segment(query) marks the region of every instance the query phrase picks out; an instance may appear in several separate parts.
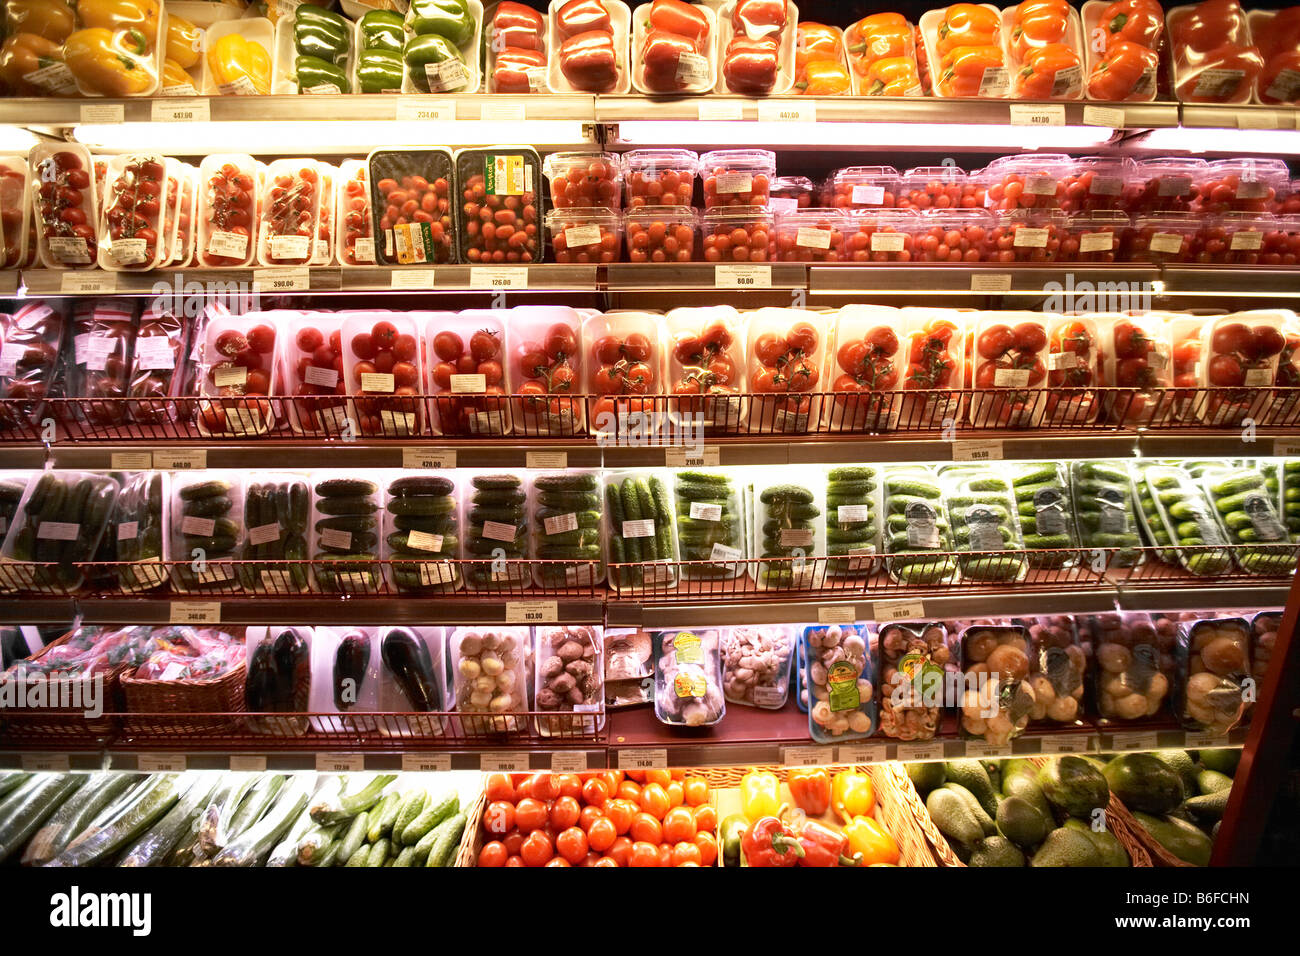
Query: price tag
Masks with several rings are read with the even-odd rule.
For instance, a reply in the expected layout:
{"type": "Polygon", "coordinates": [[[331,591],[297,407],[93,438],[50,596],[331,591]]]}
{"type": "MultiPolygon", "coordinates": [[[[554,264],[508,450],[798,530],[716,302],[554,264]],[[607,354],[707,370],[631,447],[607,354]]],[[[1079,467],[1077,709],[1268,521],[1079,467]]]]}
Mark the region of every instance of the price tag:
{"type": "Polygon", "coordinates": [[[470,288],[478,290],[522,289],[528,288],[528,267],[470,267],[470,288]]]}
{"type": "Polygon", "coordinates": [[[221,602],[199,602],[171,601],[169,611],[169,623],[178,624],[216,624],[221,622],[221,602]]]}
{"type": "Polygon", "coordinates": [[[1012,752],[1010,744],[996,745],[983,740],[967,740],[966,745],[966,757],[992,757],[1009,756],[1012,752]]]}
{"type": "Polygon", "coordinates": [[[1041,741],[1041,753],[1046,754],[1075,754],[1086,753],[1090,751],[1089,740],[1089,734],[1077,734],[1075,735],[1048,735],[1043,737],[1041,741]]]}
{"type": "Polygon", "coordinates": [[[153,455],[149,452],[115,452],[110,455],[111,469],[115,471],[121,470],[125,471],[148,470],[153,467],[153,455]]]}
{"type": "Polygon", "coordinates": [[[904,741],[897,744],[897,760],[902,761],[916,761],[944,759],[944,743],[939,740],[927,740],[925,741],[904,741]]]}
{"type": "Polygon", "coordinates": [[[743,117],[743,111],[741,102],[734,100],[701,99],[698,104],[698,119],[702,121],[740,121],[743,117]]]}
{"type": "Polygon", "coordinates": [[[634,520],[623,520],[621,537],[628,538],[654,537],[655,532],[654,519],[636,519],[634,520]]]}
{"type": "Polygon", "coordinates": [[[887,745],[883,743],[875,743],[871,744],[854,744],[840,745],[838,749],[838,759],[840,763],[854,765],[884,762],[888,759],[887,752],[887,745]]]}
{"type": "Polygon", "coordinates": [[[1226,734],[1216,734],[1212,732],[1193,732],[1189,731],[1184,733],[1184,747],[1194,749],[1222,747],[1228,743],[1228,738],[1226,734]]]}
{"type": "Polygon", "coordinates": [[[229,767],[230,771],[263,772],[267,769],[267,757],[263,755],[232,754],[229,759],[229,767]]]}
{"type": "Polygon", "coordinates": [[[261,268],[253,270],[253,283],[262,293],[269,293],[310,290],[310,273],[306,267],[300,268],[261,268]]]}
{"type": "Polygon", "coordinates": [[[407,469],[429,469],[438,470],[453,469],[457,467],[457,451],[453,449],[448,449],[413,447],[403,447],[402,452],[402,468],[407,469]]]}
{"type": "Polygon", "coordinates": [[[141,772],[151,773],[160,772],[184,772],[187,768],[187,759],[184,754],[166,753],[140,753],[137,758],[137,769],[141,772]]]}
{"type": "Polygon", "coordinates": [[[395,269],[390,274],[390,288],[402,290],[423,290],[435,288],[435,269],[429,269],[395,269]]]}
{"type": "Polygon", "coordinates": [[[364,755],[360,754],[332,753],[317,753],[315,761],[315,768],[318,772],[339,773],[365,771],[364,755]]]}
{"type": "Polygon", "coordinates": [[[113,293],[116,289],[116,274],[112,272],[71,270],[62,272],[60,282],[60,290],[62,294],[113,293]]]}
{"type": "Polygon", "coordinates": [[[715,288],[736,288],[747,289],[771,287],[771,265],[749,265],[721,264],[715,266],[715,288]]]}
{"type": "Polygon", "coordinates": [[[207,97],[190,97],[156,99],[151,102],[151,121],[155,123],[166,122],[178,123],[185,122],[210,122],[210,102],[207,97]]]}
{"type": "Polygon", "coordinates": [[[682,446],[670,446],[665,448],[665,466],[676,468],[696,468],[720,465],[720,447],[715,445],[693,449],[682,446]]]}
{"type": "Polygon", "coordinates": [[[486,376],[482,374],[468,373],[470,374],[453,374],[449,377],[450,392],[456,394],[484,394],[486,390],[486,376]]]}
{"type": "Polygon", "coordinates": [[[661,769],[667,767],[667,748],[632,748],[618,751],[618,769],[627,770],[661,769]]]}
{"type": "Polygon", "coordinates": [[[872,602],[874,621],[881,622],[893,622],[907,620],[919,620],[925,617],[924,605],[922,599],[904,599],[872,602]]]}
{"type": "Polygon", "coordinates": [[[1276,129],[1280,127],[1279,114],[1273,111],[1257,110],[1242,110],[1237,113],[1238,129],[1276,129]]]}
{"type": "Polygon", "coordinates": [[[80,120],[82,124],[119,124],[124,122],[124,106],[120,104],[83,104],[80,108],[80,120]]]}
{"type": "Polygon", "coordinates": [[[1003,459],[1003,440],[991,439],[989,440],[956,440],[952,442],[952,461],[987,461],[1003,459]]]}
{"type": "Polygon", "coordinates": [[[481,121],[510,122],[523,122],[526,118],[525,104],[517,102],[490,100],[492,101],[482,101],[480,116],[481,121]]]}
{"type": "Polygon", "coordinates": [[[451,770],[451,754],[403,753],[401,761],[401,768],[403,772],[442,772],[451,770]]]}
{"type": "Polygon", "coordinates": [[[528,601],[506,601],[506,608],[505,619],[506,623],[530,624],[545,623],[552,623],[558,621],[558,613],[557,600],[530,600],[528,601]]]}
{"type": "Polygon", "coordinates": [[[578,751],[559,751],[551,753],[550,768],[553,772],[585,772],[588,768],[588,756],[585,750],[578,751]]]}
{"type": "Polygon", "coordinates": [[[1083,112],[1083,125],[1097,126],[1113,128],[1124,128],[1126,121],[1125,111],[1121,108],[1117,108],[1085,105],[1083,112]]]}
{"type": "Polygon", "coordinates": [[[856,608],[852,606],[823,606],[818,608],[818,624],[853,624],[856,620],[856,608]]]}
{"type": "Polygon", "coordinates": [[[1065,125],[1065,109],[1064,104],[1032,104],[1012,103],[1010,107],[1010,125],[1015,126],[1050,127],[1065,125]]]}
{"type": "Polygon", "coordinates": [[[763,122],[816,122],[816,105],[813,101],[779,100],[763,100],[758,103],[758,121],[763,122]]]}
{"type": "Polygon", "coordinates": [[[187,470],[204,470],[207,466],[206,449],[191,449],[193,450],[154,451],[152,457],[152,467],[156,470],[180,471],[187,470]]]}
{"type": "Polygon", "coordinates": [[[785,766],[795,766],[795,767],[828,765],[834,762],[833,748],[828,747],[812,746],[802,746],[798,747],[784,747],[781,751],[781,763],[785,766]]]}
{"type": "Polygon", "coordinates": [[[1300,439],[1274,439],[1273,444],[1273,456],[1278,457],[1300,457],[1300,439]]]}
{"type": "Polygon", "coordinates": [[[30,772],[42,771],[65,772],[69,770],[69,758],[68,754],[50,753],[25,753],[20,756],[21,769],[30,772]]]}
{"type": "Polygon", "coordinates": [[[453,121],[457,119],[455,100],[431,100],[424,97],[413,97],[399,100],[395,106],[395,119],[399,121],[453,121]]]}
{"type": "Polygon", "coordinates": [[[1110,749],[1118,751],[1151,750],[1158,748],[1158,735],[1156,731],[1133,731],[1112,734],[1110,749]]]}
{"type": "Polygon", "coordinates": [[[530,469],[557,469],[562,470],[567,468],[567,452],[526,452],[526,467],[530,469]]]}
{"type": "Polygon", "coordinates": [[[970,291],[985,293],[1005,293],[1011,291],[1012,279],[1011,274],[983,273],[975,273],[971,275],[970,291]]]}
{"type": "Polygon", "coordinates": [[[530,769],[529,760],[529,753],[524,751],[508,752],[486,753],[480,754],[480,771],[526,771],[530,769]]]}

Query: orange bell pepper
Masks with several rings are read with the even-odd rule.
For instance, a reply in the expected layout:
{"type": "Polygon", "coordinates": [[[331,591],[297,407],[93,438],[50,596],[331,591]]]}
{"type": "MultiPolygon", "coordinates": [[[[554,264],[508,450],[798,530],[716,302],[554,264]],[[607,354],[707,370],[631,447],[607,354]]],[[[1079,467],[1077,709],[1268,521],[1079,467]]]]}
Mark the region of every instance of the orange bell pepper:
{"type": "Polygon", "coordinates": [[[1095,64],[1088,82],[1088,96],[1096,100],[1122,101],[1145,96],[1146,90],[1139,93],[1138,88],[1146,71],[1152,71],[1152,83],[1159,58],[1155,51],[1135,43],[1121,41],[1110,46],[1102,60],[1095,64]]]}
{"type": "Polygon", "coordinates": [[[944,17],[937,31],[936,53],[941,57],[960,47],[999,46],[1000,19],[997,13],[977,4],[959,3],[950,6],[945,10],[944,17]]]}
{"type": "Polygon", "coordinates": [[[851,66],[859,76],[865,76],[871,63],[879,59],[910,55],[912,50],[913,28],[906,18],[896,12],[870,15],[854,23],[846,30],[845,40],[851,66]]]}
{"type": "Polygon", "coordinates": [[[849,851],[853,854],[861,854],[860,865],[896,865],[900,857],[898,845],[892,836],[881,824],[871,817],[856,816],[845,826],[843,831],[848,840],[849,851]]]}
{"type": "Polygon", "coordinates": [[[138,29],[146,35],[151,49],[157,37],[161,7],[157,0],[77,0],[77,13],[83,27],[103,28],[115,31],[127,27],[138,29]]]}
{"type": "Polygon", "coordinates": [[[1025,60],[1031,50],[1053,44],[1062,43],[1065,38],[1070,9],[1064,0],[1024,0],[1014,11],[1010,39],[1012,49],[1018,59],[1025,60]]]}
{"type": "Polygon", "coordinates": [[[1157,0],[1116,0],[1103,9],[1097,27],[1105,32],[1105,48],[1108,53],[1113,44],[1120,42],[1133,42],[1152,49],[1156,48],[1164,27],[1164,11],[1157,0]]]}
{"type": "Polygon", "coordinates": [[[4,4],[5,32],[12,37],[19,34],[34,35],[56,43],[62,43],[77,27],[76,17],[71,7],[60,0],[7,0],[4,4]]]}
{"type": "MultiPolygon", "coordinates": [[[[34,33],[17,33],[5,39],[0,47],[0,85],[10,96],[51,96],[51,91],[28,81],[25,77],[36,71],[63,61],[63,53],[61,44],[34,33]]],[[[61,95],[75,95],[75,88],[69,88],[61,95]]]]}
{"type": "Polygon", "coordinates": [[[1066,95],[1066,91],[1054,92],[1056,78],[1058,71],[1080,66],[1079,59],[1072,49],[1063,44],[1053,43],[1044,47],[1031,49],[1016,77],[1015,94],[1018,98],[1043,99],[1066,95]]]}
{"type": "Polygon", "coordinates": [[[910,57],[894,57],[875,60],[870,66],[864,79],[861,90],[864,95],[881,96],[892,96],[915,95],[921,93],[921,83],[916,63],[910,57]]]}
{"type": "Polygon", "coordinates": [[[797,29],[796,50],[796,72],[801,73],[810,62],[825,61],[839,62],[843,57],[843,38],[838,28],[814,22],[800,22],[797,29]]]}
{"type": "Polygon", "coordinates": [[[824,815],[829,809],[831,801],[831,779],[828,771],[821,768],[791,769],[787,777],[787,784],[795,803],[802,811],[810,816],[817,817],[824,815]]]}
{"type": "Polygon", "coordinates": [[[795,87],[804,95],[827,96],[837,96],[850,95],[852,91],[852,80],[846,68],[839,61],[819,60],[807,64],[801,77],[796,80],[795,87]]]}
{"type": "Polygon", "coordinates": [[[937,92],[941,95],[951,97],[979,96],[981,91],[981,84],[986,70],[1003,66],[1003,58],[1000,46],[990,45],[956,47],[942,59],[937,92]]]}

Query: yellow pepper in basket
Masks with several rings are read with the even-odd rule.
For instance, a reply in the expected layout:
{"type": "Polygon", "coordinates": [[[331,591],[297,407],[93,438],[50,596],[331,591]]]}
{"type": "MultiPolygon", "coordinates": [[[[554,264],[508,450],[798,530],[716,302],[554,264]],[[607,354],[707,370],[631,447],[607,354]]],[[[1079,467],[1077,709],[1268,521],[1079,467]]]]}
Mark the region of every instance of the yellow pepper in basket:
{"type": "Polygon", "coordinates": [[[768,816],[775,816],[781,808],[780,793],[780,782],[774,774],[765,771],[751,770],[742,777],[740,786],[742,811],[746,819],[751,823],[768,816]]]}
{"type": "Polygon", "coordinates": [[[183,69],[190,69],[198,63],[200,58],[202,33],[196,25],[181,17],[169,14],[167,21],[165,56],[183,69]]]}
{"type": "Polygon", "coordinates": [[[77,0],[77,12],[83,27],[99,27],[114,30],[125,28],[134,28],[145,34],[151,50],[158,34],[160,6],[157,0],[77,0]]]}
{"type": "Polygon", "coordinates": [[[60,44],[76,29],[76,19],[73,10],[61,0],[6,0],[4,5],[5,21],[5,32],[12,36],[22,33],[35,35],[60,44]]]}
{"type": "Polygon", "coordinates": [[[898,845],[890,833],[876,820],[867,816],[855,816],[842,830],[848,841],[848,855],[862,854],[862,866],[881,865],[896,865],[900,857],[898,845]]]}
{"type": "Polygon", "coordinates": [[[263,95],[269,94],[271,69],[269,54],[258,42],[246,40],[241,34],[231,33],[220,38],[207,52],[207,64],[215,83],[219,86],[235,83],[245,77],[251,82],[255,93],[263,95]]]}
{"type": "Polygon", "coordinates": [[[149,61],[147,47],[139,30],[132,29],[115,31],[105,28],[91,28],[75,31],[64,43],[64,61],[77,80],[82,91],[107,97],[123,97],[146,94],[157,81],[149,61]]]}
{"type": "Polygon", "coordinates": [[[831,805],[833,813],[847,824],[852,818],[862,816],[869,817],[873,815],[875,799],[871,780],[868,775],[854,771],[841,771],[833,778],[831,805]]]}

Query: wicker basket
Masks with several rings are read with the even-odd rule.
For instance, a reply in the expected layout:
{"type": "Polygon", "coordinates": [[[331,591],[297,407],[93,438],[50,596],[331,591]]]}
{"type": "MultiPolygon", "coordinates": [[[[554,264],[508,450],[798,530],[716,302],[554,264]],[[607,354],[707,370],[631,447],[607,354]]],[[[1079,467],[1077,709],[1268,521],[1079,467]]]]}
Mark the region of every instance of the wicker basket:
{"type": "MultiPolygon", "coordinates": [[[[965,867],[944,836],[935,825],[901,763],[890,763],[888,767],[894,783],[904,793],[904,798],[917,824],[924,833],[939,865],[949,867],[965,867]]],[[[1141,828],[1113,794],[1109,798],[1106,817],[1108,825],[1127,853],[1133,867],[1151,867],[1152,863],[1144,842],[1134,828],[1141,828]]],[[[1040,767],[1048,761],[1046,757],[1028,757],[1029,761],[1040,767]]]]}
{"type": "Polygon", "coordinates": [[[245,678],[247,674],[245,662],[241,660],[238,665],[219,677],[207,680],[177,680],[167,681],[137,678],[130,675],[122,675],[121,682],[128,714],[150,714],[150,718],[124,716],[124,731],[129,734],[156,735],[224,732],[239,726],[238,719],[214,717],[181,717],[185,714],[232,714],[244,711],[245,678]],[[173,714],[177,717],[159,717],[173,714]]]}
{"type": "Polygon", "coordinates": [[[481,822],[487,803],[485,791],[482,790],[466,812],[467,823],[459,847],[452,865],[456,867],[477,867],[477,860],[483,845],[483,833],[481,822]]]}
{"type": "MultiPolygon", "coordinates": [[[[102,678],[102,692],[100,704],[104,714],[96,718],[86,717],[84,707],[5,707],[5,713],[8,730],[17,736],[28,735],[69,739],[101,736],[113,733],[117,729],[114,713],[122,709],[121,677],[132,665],[120,664],[110,669],[87,676],[47,679],[46,693],[52,700],[60,698],[90,700],[89,691],[95,678],[102,678]],[[74,687],[81,685],[80,689],[74,696],[74,687]]],[[[41,649],[31,660],[40,661],[50,655],[54,649],[66,645],[74,634],[71,630],[41,649]]]]}
{"type": "Polygon", "coordinates": [[[1172,854],[1150,835],[1146,829],[1120,801],[1112,795],[1108,811],[1108,819],[1118,819],[1133,835],[1156,867],[1187,867],[1194,868],[1194,864],[1185,861],[1172,854]]]}

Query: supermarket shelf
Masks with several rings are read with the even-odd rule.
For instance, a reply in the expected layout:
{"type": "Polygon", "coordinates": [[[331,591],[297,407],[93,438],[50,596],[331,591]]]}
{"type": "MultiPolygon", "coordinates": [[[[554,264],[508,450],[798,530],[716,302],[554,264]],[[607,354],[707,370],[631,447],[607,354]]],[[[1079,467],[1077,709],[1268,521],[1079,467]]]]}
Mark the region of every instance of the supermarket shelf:
{"type": "Polygon", "coordinates": [[[1193,578],[1175,584],[1165,581],[1148,586],[1143,585],[1139,577],[1118,588],[1118,608],[1127,611],[1159,611],[1202,610],[1207,608],[1238,609],[1247,612],[1286,605],[1291,583],[1252,584],[1244,581],[1235,581],[1229,584],[1198,585],[1193,578]]]}
{"type": "Polygon", "coordinates": [[[1163,294],[1174,296],[1214,295],[1300,298],[1300,276],[1295,269],[1243,268],[1208,266],[1167,265],[1162,270],[1163,294]]]}
{"type": "Polygon", "coordinates": [[[1300,115],[1300,110],[1290,107],[1249,106],[1224,104],[1181,104],[1181,125],[1190,128],[1292,130],[1296,130],[1300,115]]]}
{"type": "Polygon", "coordinates": [[[1266,457],[1270,455],[1292,456],[1300,435],[1300,428],[1289,427],[1284,429],[1244,430],[1221,432],[1191,430],[1167,431],[1140,429],[1136,438],[1137,454],[1143,458],[1266,457]]]}
{"type": "Polygon", "coordinates": [[[1039,266],[1027,265],[929,265],[921,264],[857,266],[848,264],[810,267],[808,293],[816,295],[875,294],[999,295],[1004,294],[1041,295],[1071,290],[1097,289],[1097,283],[1108,283],[1103,288],[1134,289],[1159,280],[1160,270],[1154,266],[1122,264],[1099,266],[1080,263],[1039,266]]]}
{"type": "Polygon", "coordinates": [[[641,264],[613,264],[603,267],[604,277],[603,287],[609,291],[657,291],[742,290],[748,292],[762,291],[767,288],[780,289],[807,289],[809,266],[795,263],[756,264],[756,270],[768,276],[765,284],[741,287],[733,280],[727,285],[714,264],[701,262],[674,264],[645,263],[641,264]]]}

